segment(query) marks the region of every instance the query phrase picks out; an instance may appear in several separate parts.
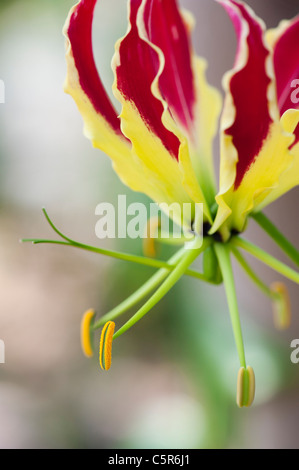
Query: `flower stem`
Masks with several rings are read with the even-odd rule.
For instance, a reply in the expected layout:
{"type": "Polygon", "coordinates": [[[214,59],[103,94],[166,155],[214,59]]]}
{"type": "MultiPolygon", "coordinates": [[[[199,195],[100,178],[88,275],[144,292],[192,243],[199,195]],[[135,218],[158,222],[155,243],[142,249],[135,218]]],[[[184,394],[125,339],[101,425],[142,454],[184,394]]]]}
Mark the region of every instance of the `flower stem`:
{"type": "Polygon", "coordinates": [[[260,248],[249,242],[245,240],[240,237],[235,237],[229,242],[233,246],[238,247],[243,249],[258,259],[265,264],[292,281],[299,284],[299,273],[294,270],[278,260],[260,248]]]}
{"type": "Polygon", "coordinates": [[[299,252],[294,246],[277,228],[266,216],[266,215],[261,212],[250,215],[260,226],[276,243],[286,254],[298,267],[299,265],[299,252]]]}
{"type": "Polygon", "coordinates": [[[245,356],[243,339],[238,307],[235,285],[232,268],[230,257],[230,249],[229,245],[224,244],[220,243],[215,243],[215,251],[218,259],[224,282],[228,303],[233,331],[238,354],[241,367],[246,368],[246,363],[245,356]]]}
{"type": "MultiPolygon", "coordinates": [[[[67,242],[57,240],[39,239],[22,239],[21,242],[30,242],[34,244],[52,244],[65,246],[77,248],[92,252],[117,259],[132,262],[138,264],[160,269],[164,268],[170,271],[174,270],[175,265],[170,265],[168,262],[151,258],[114,251],[91,246],[80,243],[75,241],[67,242]]],[[[218,284],[218,281],[209,279],[203,274],[194,270],[189,269],[188,268],[184,274],[190,277],[214,284],[218,284]]],[[[205,240],[205,246],[207,247],[211,242],[210,240],[205,240]]]]}
{"type": "Polygon", "coordinates": [[[124,333],[130,328],[134,325],[158,303],[168,292],[185,273],[187,269],[191,264],[207,247],[209,243],[207,240],[204,240],[202,246],[199,248],[185,250],[185,254],[172,271],[164,282],[150,298],[137,312],[133,317],[129,320],[114,334],[113,339],[117,338],[124,333]]]}
{"type": "Polygon", "coordinates": [[[118,259],[126,261],[134,262],[134,263],[156,268],[167,268],[171,269],[172,267],[166,262],[154,259],[131,254],[129,254],[111,250],[109,250],[91,246],[77,242],[66,242],[54,240],[32,239],[23,239],[22,242],[31,242],[34,244],[42,244],[40,243],[54,244],[73,247],[82,249],[88,251],[118,259]]]}

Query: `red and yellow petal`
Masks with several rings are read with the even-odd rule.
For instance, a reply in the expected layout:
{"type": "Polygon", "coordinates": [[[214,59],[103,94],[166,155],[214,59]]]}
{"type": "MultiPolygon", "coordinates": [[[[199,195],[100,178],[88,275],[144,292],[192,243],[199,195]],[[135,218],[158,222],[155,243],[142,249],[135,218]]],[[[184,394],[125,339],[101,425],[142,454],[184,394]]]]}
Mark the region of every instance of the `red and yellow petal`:
{"type": "Polygon", "coordinates": [[[97,0],[81,0],[71,9],[67,20],[64,27],[64,32],[67,42],[67,51],[66,55],[67,63],[67,76],[64,89],[68,93],[73,97],[81,112],[85,121],[86,128],[86,132],[93,141],[104,151],[108,153],[114,148],[108,144],[113,142],[118,149],[127,148],[127,143],[120,129],[120,121],[114,108],[103,86],[96,67],[93,54],[92,41],[92,25],[94,10],[97,0]]]}
{"type": "Polygon", "coordinates": [[[192,48],[191,35],[194,24],[193,16],[188,12],[180,10],[176,0],[171,1],[165,0],[158,1],[152,0],[143,0],[139,13],[139,27],[150,44],[162,52],[164,59],[164,67],[159,77],[158,84],[160,94],[167,103],[170,113],[177,125],[188,138],[189,150],[193,167],[200,185],[212,205],[215,194],[215,183],[212,156],[212,143],[216,133],[221,106],[221,95],[217,90],[207,84],[205,75],[206,61],[196,56],[192,48]]]}
{"type": "Polygon", "coordinates": [[[299,15],[290,21],[282,21],[278,27],[267,32],[266,38],[269,45],[273,50],[274,71],[275,73],[277,93],[278,103],[281,117],[288,109],[299,109],[299,100],[292,99],[293,91],[292,82],[299,79],[299,15]]]}
{"type": "Polygon", "coordinates": [[[235,0],[218,0],[227,11],[233,22],[237,35],[238,44],[236,61],[233,70],[226,75],[224,82],[226,97],[221,123],[221,150],[220,191],[216,198],[219,205],[218,213],[212,231],[218,230],[224,222],[229,229],[243,230],[245,225],[248,213],[253,210],[268,195],[272,188],[278,185],[280,176],[291,164],[292,158],[288,150],[294,139],[292,135],[286,130],[281,122],[277,101],[272,57],[264,39],[265,27],[250,8],[235,0]]]}
{"type": "Polygon", "coordinates": [[[298,92],[293,88],[294,83],[299,91],[299,15],[293,19],[288,21],[282,21],[278,27],[267,32],[266,38],[269,45],[273,50],[274,67],[277,87],[277,94],[280,113],[285,127],[287,131],[294,134],[295,138],[290,147],[290,152],[293,158],[293,162],[287,170],[283,172],[280,178],[279,183],[269,194],[256,210],[260,210],[294,187],[299,184],[299,105],[298,92]]]}
{"type": "MultiPolygon", "coordinates": [[[[155,201],[170,204],[177,202],[181,205],[186,202],[202,202],[203,197],[189,162],[187,140],[174,133],[161,122],[161,115],[165,113],[164,103],[154,96],[149,78],[154,79],[154,75],[147,76],[152,70],[146,70],[144,87],[137,87],[140,93],[135,95],[136,101],[132,114],[123,108],[122,116],[123,120],[122,124],[101,82],[95,63],[92,47],[92,31],[93,17],[96,0],[82,0],[71,9],[64,28],[64,33],[67,40],[67,76],[65,84],[65,91],[71,95],[75,101],[84,120],[84,130],[87,137],[92,141],[94,146],[102,150],[112,158],[114,168],[124,183],[136,191],[143,192],[155,201]],[[126,124],[126,115],[132,117],[132,126],[126,124]],[[128,127],[133,131],[125,136],[122,130],[128,127]],[[149,128],[155,132],[150,133],[149,128]],[[136,132],[137,138],[133,138],[136,132]],[[131,144],[130,139],[133,143],[133,149],[131,144]]],[[[128,86],[135,87],[134,73],[126,68],[128,86]]],[[[151,48],[150,55],[156,54],[156,67],[161,67],[161,57],[151,48]]],[[[138,10],[140,1],[132,1],[132,6],[138,10]]],[[[127,51],[128,54],[135,53],[133,48],[127,51]]],[[[144,46],[139,39],[137,47],[144,46]]],[[[186,221],[190,229],[191,220],[186,221]]]]}
{"type": "MultiPolygon", "coordinates": [[[[191,41],[191,35],[194,24],[194,18],[189,12],[179,10],[177,0],[143,0],[139,13],[139,31],[142,30],[142,35],[153,46],[157,48],[162,52],[164,59],[164,66],[159,78],[159,90],[164,99],[175,122],[188,137],[189,142],[194,146],[198,146],[198,138],[203,142],[206,138],[206,134],[198,135],[197,122],[200,118],[201,110],[207,111],[203,102],[208,100],[210,105],[212,100],[217,99],[218,109],[220,113],[221,102],[220,95],[217,90],[207,85],[205,77],[206,61],[195,56],[191,41]]],[[[207,113],[203,112],[202,121],[206,121],[207,113]]]]}
{"type": "Polygon", "coordinates": [[[160,0],[162,1],[150,0],[145,0],[141,9],[140,15],[142,16],[144,31],[150,43],[157,47],[162,51],[165,61],[164,66],[159,78],[159,87],[161,94],[167,103],[171,113],[176,123],[180,124],[183,130],[192,138],[194,133],[196,91],[192,66],[192,53],[190,41],[189,32],[185,25],[184,20],[178,8],[176,1],[160,0]]]}
{"type": "Polygon", "coordinates": [[[120,121],[114,108],[103,86],[95,64],[92,45],[92,27],[94,11],[97,0],[80,0],[70,11],[63,30],[66,39],[66,47],[67,75],[64,88],[65,92],[71,95],[76,103],[84,121],[84,133],[92,142],[95,147],[100,149],[111,157],[116,171],[124,182],[134,190],[143,190],[139,181],[143,178],[138,178],[139,170],[131,155],[131,144],[123,135],[120,128],[120,121]]]}
{"type": "MultiPolygon", "coordinates": [[[[166,198],[156,202],[165,202],[174,201],[182,203],[191,201],[200,203],[204,202],[204,197],[195,175],[191,162],[187,139],[174,120],[168,105],[161,93],[159,82],[165,66],[165,57],[161,49],[153,44],[148,38],[144,22],[144,9],[145,3],[140,0],[131,0],[129,13],[130,25],[126,36],[117,43],[113,64],[115,79],[113,90],[116,97],[122,105],[121,120],[121,127],[124,134],[132,143],[135,158],[141,161],[152,180],[158,185],[163,186],[168,193],[166,198]]],[[[206,215],[209,209],[205,205],[206,215]]]]}

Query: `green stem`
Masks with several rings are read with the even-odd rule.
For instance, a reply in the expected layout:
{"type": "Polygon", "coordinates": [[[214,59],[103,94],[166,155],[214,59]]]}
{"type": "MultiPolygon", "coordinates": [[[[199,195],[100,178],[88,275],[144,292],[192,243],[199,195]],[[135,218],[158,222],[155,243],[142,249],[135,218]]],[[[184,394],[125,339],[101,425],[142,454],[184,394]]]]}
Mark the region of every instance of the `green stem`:
{"type": "Polygon", "coordinates": [[[50,218],[45,208],[42,209],[42,210],[45,217],[47,221],[51,227],[54,231],[56,233],[62,238],[67,241],[71,243],[75,243],[75,241],[69,238],[62,233],[54,224],[50,218]]]}
{"type": "Polygon", "coordinates": [[[266,295],[272,299],[273,299],[274,295],[274,294],[271,290],[255,273],[245,259],[238,250],[234,247],[232,247],[231,250],[233,254],[243,269],[244,269],[246,273],[262,292],[266,295]]]}
{"type": "Polygon", "coordinates": [[[114,339],[118,337],[124,333],[130,328],[134,325],[158,303],[168,292],[185,273],[187,269],[196,258],[206,249],[209,244],[207,240],[204,240],[202,246],[199,248],[192,249],[188,249],[182,259],[178,263],[161,286],[157,290],[150,298],[137,312],[132,318],[128,321],[115,333],[113,337],[114,339]]]}
{"type": "MultiPolygon", "coordinates": [[[[155,259],[134,255],[124,253],[115,251],[102,249],[100,248],[87,245],[77,242],[72,241],[68,242],[61,241],[57,240],[37,239],[22,239],[21,242],[31,242],[34,244],[41,244],[43,243],[60,245],[72,247],[81,249],[117,259],[132,262],[138,264],[160,269],[164,268],[170,271],[174,270],[175,266],[171,265],[167,262],[155,259]]],[[[187,269],[185,274],[191,277],[207,282],[214,284],[217,283],[212,280],[210,280],[203,274],[193,270],[187,269]]],[[[208,239],[205,246],[207,246],[211,243],[208,239]]]]}
{"type": "Polygon", "coordinates": [[[287,278],[299,284],[299,274],[291,268],[289,267],[272,256],[253,244],[239,237],[235,237],[229,242],[233,246],[238,247],[243,249],[273,269],[287,278]]]}
{"type": "Polygon", "coordinates": [[[243,339],[238,307],[235,285],[232,268],[230,257],[230,251],[229,245],[219,243],[215,243],[215,251],[218,259],[224,282],[228,303],[235,341],[239,357],[240,365],[246,369],[246,363],[245,356],[243,339]]]}
{"type": "MultiPolygon", "coordinates": [[[[93,326],[93,330],[97,329],[104,325],[108,321],[114,320],[135,305],[145,297],[152,291],[166,278],[169,273],[169,269],[161,269],[156,273],[144,284],[136,291],[130,296],[122,302],[116,307],[102,317],[93,326]]],[[[167,262],[171,265],[176,265],[177,263],[182,257],[185,250],[183,249],[178,252],[167,262]]]]}
{"type": "Polygon", "coordinates": [[[31,242],[34,244],[39,244],[44,243],[51,244],[55,244],[73,247],[83,249],[83,250],[92,252],[117,259],[128,261],[156,268],[166,268],[170,267],[167,262],[162,261],[150,258],[114,251],[91,246],[77,242],[72,241],[70,242],[66,242],[53,240],[33,239],[24,239],[23,242],[31,242]]]}
{"type": "Polygon", "coordinates": [[[266,215],[261,212],[250,215],[260,226],[276,243],[286,254],[298,267],[299,265],[299,252],[294,246],[277,228],[266,216],[266,215]]]}

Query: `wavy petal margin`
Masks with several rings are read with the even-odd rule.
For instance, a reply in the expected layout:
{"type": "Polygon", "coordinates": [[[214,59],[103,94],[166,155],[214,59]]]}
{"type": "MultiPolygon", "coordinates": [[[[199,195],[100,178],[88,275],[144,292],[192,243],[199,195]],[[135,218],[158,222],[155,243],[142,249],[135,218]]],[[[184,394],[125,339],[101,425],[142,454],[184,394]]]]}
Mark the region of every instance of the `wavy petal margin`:
{"type": "Polygon", "coordinates": [[[96,119],[97,134],[101,128],[104,138],[100,140],[100,145],[104,147],[103,150],[106,151],[106,142],[109,134],[109,140],[113,139],[117,145],[128,145],[120,129],[120,122],[116,112],[104,88],[97,71],[93,55],[92,42],[92,23],[94,10],[97,0],[81,0],[71,9],[63,31],[67,41],[67,50],[66,54],[67,62],[67,76],[64,88],[65,92],[71,94],[75,100],[80,110],[85,114],[87,110],[91,112],[90,121],[96,119]]]}
{"type": "Polygon", "coordinates": [[[288,191],[299,184],[299,15],[294,18],[295,19],[282,21],[277,28],[268,31],[266,38],[269,45],[273,50],[274,65],[277,87],[277,93],[280,112],[285,123],[287,130],[295,135],[295,139],[290,148],[290,152],[293,157],[293,162],[289,168],[282,174],[278,185],[255,210],[257,211],[262,209],[288,191]]]}
{"type": "Polygon", "coordinates": [[[193,167],[200,185],[210,206],[214,203],[216,189],[212,152],[212,144],[217,131],[219,117],[222,105],[221,94],[214,88],[208,85],[205,74],[206,68],[206,61],[196,56],[192,47],[191,35],[195,22],[192,14],[186,11],[180,11],[177,0],[145,0],[141,10],[145,33],[149,43],[161,50],[164,56],[165,64],[159,79],[159,89],[162,97],[167,103],[171,115],[176,123],[183,133],[188,136],[189,149],[193,167]]]}
{"type": "Polygon", "coordinates": [[[93,54],[92,43],[92,27],[94,11],[97,0],[80,0],[69,12],[63,31],[66,41],[67,75],[64,86],[65,92],[71,95],[76,103],[84,121],[84,133],[92,142],[95,147],[100,149],[110,156],[113,161],[114,168],[125,184],[137,191],[143,191],[138,177],[139,172],[131,155],[131,144],[123,135],[120,128],[120,121],[106,92],[97,71],[93,54]]]}
{"type": "Polygon", "coordinates": [[[161,50],[164,56],[165,62],[163,70],[159,78],[159,87],[161,94],[164,98],[176,123],[180,124],[185,132],[191,137],[194,135],[194,127],[196,94],[192,64],[192,57],[191,44],[188,30],[184,22],[176,1],[163,0],[159,1],[153,0],[146,0],[143,5],[142,17],[146,34],[149,42],[161,50]]]}
{"type": "Polygon", "coordinates": [[[160,79],[165,67],[165,57],[161,49],[153,44],[148,38],[144,21],[144,14],[147,4],[147,0],[131,0],[129,14],[129,29],[125,37],[118,41],[112,64],[115,76],[113,91],[122,106],[122,111],[120,116],[122,132],[131,141],[135,157],[141,161],[144,165],[168,191],[170,196],[174,201],[204,203],[204,212],[209,219],[209,210],[200,187],[197,181],[191,162],[187,138],[178,127],[160,90],[160,79]]]}
{"type": "MultiPolygon", "coordinates": [[[[121,129],[121,122],[102,84],[96,68],[92,47],[92,30],[93,18],[96,0],[81,0],[71,9],[64,28],[67,45],[67,76],[64,89],[73,97],[84,120],[84,133],[92,142],[94,146],[102,150],[109,155],[113,162],[113,166],[122,181],[132,189],[146,194],[156,202],[170,205],[176,201],[181,208],[184,202],[202,202],[202,194],[192,173],[192,167],[188,168],[188,158],[184,157],[187,162],[185,174],[181,171],[181,155],[188,155],[186,141],[181,140],[168,129],[164,128],[162,122],[156,121],[157,127],[163,133],[163,137],[167,134],[167,143],[162,144],[160,139],[151,142],[143,138],[147,133],[141,137],[138,127],[138,122],[134,123],[133,127],[141,139],[136,139],[144,149],[149,145],[149,151],[153,159],[139,158],[143,150],[136,151],[136,146],[132,149],[131,143],[124,135],[121,129]],[[184,178],[192,198],[183,187],[184,178]],[[177,157],[180,161],[178,165],[177,157]]],[[[191,221],[187,220],[183,222],[190,228],[191,221]]],[[[181,223],[181,217],[178,210],[177,221],[181,223]]],[[[155,64],[160,67],[159,58],[155,64]]],[[[160,109],[164,112],[163,107],[160,102],[160,109]]],[[[137,2],[132,2],[135,6],[139,6],[137,2]]],[[[156,111],[150,108],[149,113],[156,111]]]]}
{"type": "Polygon", "coordinates": [[[299,97],[294,95],[294,85],[298,88],[298,83],[293,85],[293,82],[299,79],[299,15],[290,21],[283,20],[276,29],[268,30],[266,38],[268,43],[273,50],[273,57],[277,91],[277,95],[280,113],[282,115],[289,109],[299,109],[299,97]]]}
{"type": "Polygon", "coordinates": [[[264,39],[265,26],[249,7],[235,0],[217,0],[227,11],[235,27],[238,43],[237,55],[235,65],[232,71],[227,74],[224,80],[224,87],[226,91],[226,98],[221,123],[222,134],[221,150],[220,191],[216,198],[219,208],[212,231],[217,231],[225,221],[230,230],[243,231],[248,213],[261,203],[271,190],[278,185],[281,173],[290,166],[292,158],[288,150],[294,139],[281,122],[277,101],[272,57],[264,39]]]}

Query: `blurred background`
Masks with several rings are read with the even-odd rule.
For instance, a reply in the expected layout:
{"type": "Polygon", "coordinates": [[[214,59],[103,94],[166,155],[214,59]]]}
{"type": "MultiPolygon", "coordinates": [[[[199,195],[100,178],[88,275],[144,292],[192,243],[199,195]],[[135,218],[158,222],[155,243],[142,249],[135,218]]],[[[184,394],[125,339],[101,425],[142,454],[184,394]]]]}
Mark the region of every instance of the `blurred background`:
{"type": "MultiPolygon", "coordinates": [[[[5,104],[0,104],[0,220],[0,337],[5,343],[5,364],[0,364],[0,448],[298,448],[299,392],[299,366],[290,362],[291,340],[299,337],[299,287],[288,282],[293,308],[292,328],[282,333],[274,329],[271,305],[236,266],[237,288],[248,362],[255,369],[257,382],[256,399],[253,408],[239,410],[234,403],[238,362],[223,288],[203,285],[195,280],[183,279],[145,319],[114,343],[112,369],[107,373],[102,372],[96,360],[86,360],[81,353],[79,334],[81,316],[88,307],[96,308],[99,317],[115,306],[152,274],[151,270],[66,247],[18,243],[21,237],[54,237],[42,214],[41,207],[46,207],[51,217],[62,231],[78,241],[142,254],[141,241],[99,241],[95,235],[95,208],[100,201],[116,203],[118,194],[126,194],[129,202],[146,200],[143,196],[132,192],[122,185],[112,170],[109,159],[91,146],[82,134],[82,121],[74,103],[62,90],[65,72],[63,25],[73,0],[0,0],[0,77],[5,83],[5,104]]],[[[222,76],[233,64],[236,43],[232,27],[222,8],[212,0],[181,0],[180,4],[194,13],[197,23],[193,43],[197,52],[209,60],[208,79],[220,89],[222,76]]],[[[110,66],[115,41],[126,32],[126,0],[101,0],[97,6],[94,31],[96,58],[106,87],[110,90],[113,78],[110,66]]],[[[267,213],[291,241],[298,246],[298,190],[296,189],[268,208],[267,213]]],[[[249,0],[248,4],[272,27],[298,13],[298,0],[249,0]]],[[[281,259],[286,259],[252,221],[246,236],[281,259]]],[[[280,279],[275,273],[254,262],[253,266],[268,283],[280,279]]],[[[166,249],[160,253],[161,258],[169,254],[166,249]]],[[[216,141],[215,152],[217,165],[218,145],[216,141]]]]}

